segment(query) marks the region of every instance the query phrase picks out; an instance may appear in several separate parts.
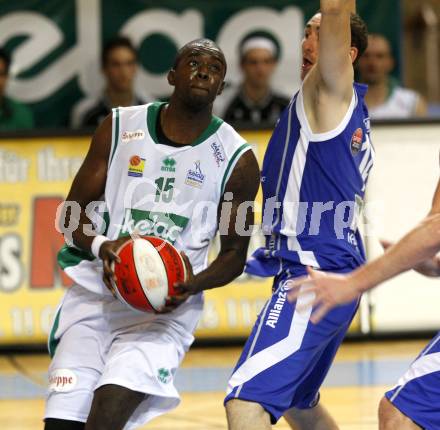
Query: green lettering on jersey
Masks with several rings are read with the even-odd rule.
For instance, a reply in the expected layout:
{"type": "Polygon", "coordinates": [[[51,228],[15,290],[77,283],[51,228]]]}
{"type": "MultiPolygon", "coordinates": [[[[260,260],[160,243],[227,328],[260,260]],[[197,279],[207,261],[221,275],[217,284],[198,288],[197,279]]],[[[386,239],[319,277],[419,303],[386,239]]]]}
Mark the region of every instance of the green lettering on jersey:
{"type": "Polygon", "coordinates": [[[141,235],[149,235],[159,237],[173,243],[175,242],[179,235],[184,230],[190,219],[176,214],[171,213],[155,212],[136,209],[126,209],[123,224],[120,232],[120,236],[126,236],[135,233],[141,235]]]}

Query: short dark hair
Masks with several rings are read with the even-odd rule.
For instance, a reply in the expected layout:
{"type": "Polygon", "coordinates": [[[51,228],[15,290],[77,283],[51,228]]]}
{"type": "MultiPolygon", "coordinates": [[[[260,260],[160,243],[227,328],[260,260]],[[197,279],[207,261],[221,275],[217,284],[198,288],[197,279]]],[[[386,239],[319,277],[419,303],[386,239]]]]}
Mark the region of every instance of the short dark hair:
{"type": "Polygon", "coordinates": [[[8,75],[11,62],[11,58],[10,56],[4,49],[0,48],[0,60],[3,60],[4,64],[5,62],[6,75],[8,75]]]}
{"type": "Polygon", "coordinates": [[[356,59],[354,63],[355,65],[366,50],[368,46],[368,29],[366,24],[360,16],[356,14],[351,14],[350,24],[351,28],[351,46],[358,48],[358,54],[356,59]]]}
{"type": "Polygon", "coordinates": [[[187,43],[179,49],[175,57],[172,69],[176,70],[181,59],[184,54],[189,50],[193,48],[200,49],[205,48],[218,53],[219,60],[221,60],[225,66],[225,72],[226,74],[227,63],[223,52],[219,46],[212,40],[207,38],[200,38],[191,41],[187,43]]]}
{"type": "Polygon", "coordinates": [[[136,61],[138,60],[138,52],[129,38],[124,36],[117,36],[107,41],[103,48],[101,58],[101,66],[104,68],[108,60],[109,55],[112,50],[122,47],[131,50],[135,57],[136,61]]]}

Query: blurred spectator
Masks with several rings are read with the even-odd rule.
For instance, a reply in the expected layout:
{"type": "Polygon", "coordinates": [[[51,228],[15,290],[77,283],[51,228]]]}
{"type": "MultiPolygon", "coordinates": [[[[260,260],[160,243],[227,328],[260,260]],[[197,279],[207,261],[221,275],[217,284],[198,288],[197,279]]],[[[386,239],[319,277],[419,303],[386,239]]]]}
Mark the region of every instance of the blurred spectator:
{"type": "Polygon", "coordinates": [[[284,109],[289,103],[289,99],[274,92],[271,88],[270,82],[277,65],[278,49],[274,42],[268,38],[259,36],[245,39],[240,48],[240,62],[243,75],[243,80],[239,88],[227,88],[215,108],[219,116],[227,122],[240,127],[273,127],[284,109]]]}
{"type": "Polygon", "coordinates": [[[394,65],[394,59],[392,55],[390,43],[384,36],[377,34],[371,34],[369,37],[369,43],[366,51],[359,61],[358,65],[359,77],[361,82],[368,84],[369,88],[365,99],[372,119],[405,118],[426,116],[427,112],[427,105],[422,96],[413,90],[402,88],[391,75],[394,65]]]}
{"type": "Polygon", "coordinates": [[[138,57],[137,51],[128,38],[119,36],[108,41],[103,48],[101,63],[102,71],[106,80],[106,84],[102,95],[98,98],[89,98],[82,100],[74,107],[71,117],[71,124],[73,128],[90,127],[95,127],[100,124],[105,117],[110,113],[112,108],[121,106],[123,107],[143,104],[147,102],[147,98],[134,93],[134,83],[137,69],[138,57]]]}
{"type": "Polygon", "coordinates": [[[9,75],[10,61],[11,63],[10,57],[4,50],[0,49],[0,130],[8,130],[8,131],[33,128],[34,124],[33,116],[31,110],[26,106],[8,97],[6,97],[5,92],[9,75]]]}

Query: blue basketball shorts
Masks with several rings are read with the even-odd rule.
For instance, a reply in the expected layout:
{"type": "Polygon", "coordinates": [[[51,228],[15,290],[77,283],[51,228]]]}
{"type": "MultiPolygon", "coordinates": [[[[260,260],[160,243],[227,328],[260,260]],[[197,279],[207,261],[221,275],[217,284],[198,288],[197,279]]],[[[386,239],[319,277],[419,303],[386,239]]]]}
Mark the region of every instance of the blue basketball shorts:
{"type": "MultiPolygon", "coordinates": [[[[294,276],[284,274],[274,279],[274,293],[259,315],[238,362],[229,381],[225,403],[234,398],[258,403],[270,414],[272,423],[276,423],[286,411],[292,407],[307,409],[316,406],[319,401],[319,390],[326,376],[337,351],[349,327],[358,307],[358,301],[336,308],[330,312],[316,325],[310,322],[312,310],[311,306],[297,311],[295,305],[310,302],[310,293],[301,293],[296,303],[288,303],[286,282],[290,279],[304,275],[306,270],[302,267],[292,272],[294,276]]],[[[339,273],[350,272],[353,268],[339,271],[339,273]]]]}
{"type": "Polygon", "coordinates": [[[418,425],[426,430],[436,430],[440,429],[440,331],[411,365],[408,370],[399,380],[396,386],[385,394],[386,398],[400,411],[418,425]]]}

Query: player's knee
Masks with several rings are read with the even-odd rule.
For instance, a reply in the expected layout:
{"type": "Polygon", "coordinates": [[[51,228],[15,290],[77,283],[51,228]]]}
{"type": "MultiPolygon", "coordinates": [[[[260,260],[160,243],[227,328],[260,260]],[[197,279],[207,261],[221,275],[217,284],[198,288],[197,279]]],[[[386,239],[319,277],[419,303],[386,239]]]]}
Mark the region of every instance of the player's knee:
{"type": "Polygon", "coordinates": [[[244,422],[253,425],[250,422],[263,424],[262,426],[267,423],[270,424],[269,415],[260,404],[253,402],[236,399],[232,399],[226,403],[226,411],[229,430],[242,430],[244,427],[244,422]]]}
{"type": "Polygon", "coordinates": [[[397,428],[396,426],[404,417],[398,409],[394,407],[394,405],[385,397],[383,397],[380,402],[379,407],[379,426],[380,430],[394,430],[397,428]]]}

